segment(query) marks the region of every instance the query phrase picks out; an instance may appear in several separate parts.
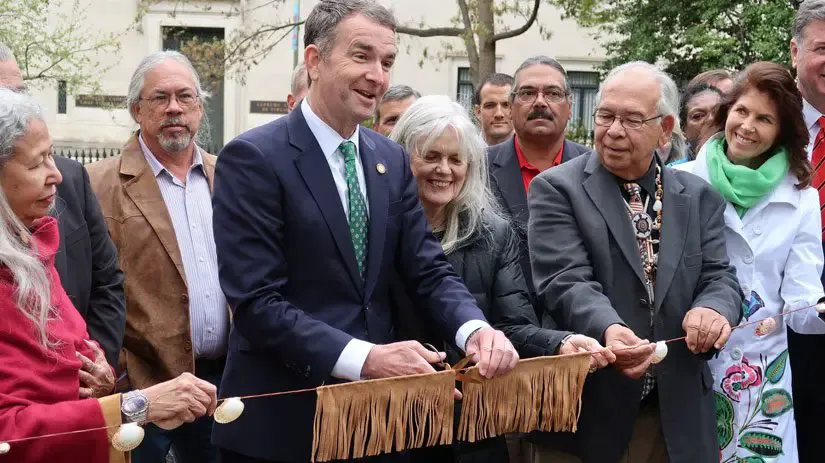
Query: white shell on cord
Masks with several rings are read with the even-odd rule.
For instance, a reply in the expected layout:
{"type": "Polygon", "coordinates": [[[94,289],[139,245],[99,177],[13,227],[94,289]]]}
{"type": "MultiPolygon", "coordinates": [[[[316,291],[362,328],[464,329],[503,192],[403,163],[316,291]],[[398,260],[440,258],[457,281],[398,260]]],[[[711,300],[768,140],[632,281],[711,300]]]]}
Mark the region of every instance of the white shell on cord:
{"type": "Polygon", "coordinates": [[[656,343],[655,351],[652,358],[651,363],[656,364],[660,363],[667,356],[668,350],[667,344],[663,340],[656,343]]]}
{"type": "Polygon", "coordinates": [[[121,452],[128,452],[138,447],[142,443],[144,436],[144,430],[136,423],[127,423],[120,426],[119,430],[113,435],[111,441],[112,447],[121,452]]]}
{"type": "Polygon", "coordinates": [[[760,337],[765,336],[772,333],[776,329],[777,321],[772,317],[763,320],[758,324],[755,330],[755,334],[760,337]]]}
{"type": "Polygon", "coordinates": [[[1,444],[0,442],[0,455],[5,454],[9,452],[11,448],[10,444],[6,442],[2,442],[1,444]]]}
{"type": "Polygon", "coordinates": [[[242,413],[245,406],[241,399],[236,397],[230,398],[223,401],[219,407],[215,411],[214,418],[217,423],[226,424],[236,420],[242,413]]]}

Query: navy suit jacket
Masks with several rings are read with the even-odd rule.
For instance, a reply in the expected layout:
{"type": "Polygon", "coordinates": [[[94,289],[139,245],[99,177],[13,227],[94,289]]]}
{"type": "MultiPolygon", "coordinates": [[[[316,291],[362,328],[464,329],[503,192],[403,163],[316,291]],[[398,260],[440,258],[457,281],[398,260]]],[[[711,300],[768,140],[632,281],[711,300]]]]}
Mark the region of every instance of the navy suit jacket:
{"type": "MultiPolygon", "coordinates": [[[[397,269],[419,309],[428,311],[443,338],[453,340],[459,327],[472,319],[486,319],[444,256],[440,244],[431,233],[419,200],[407,153],[400,146],[367,128],[359,128],[360,151],[369,201],[369,225],[367,268],[364,281],[359,276],[346,216],[328,162],[299,109],[284,117],[243,134],[225,146],[217,161],[213,204],[214,228],[221,285],[233,312],[233,328],[230,335],[228,358],[220,390],[221,398],[309,388],[338,381],[330,375],[344,347],[353,337],[378,344],[396,341],[389,303],[389,275],[397,269]]],[[[315,401],[314,392],[250,400],[242,416],[235,423],[214,426],[213,442],[220,447],[256,458],[283,461],[309,461],[315,401]]]]}

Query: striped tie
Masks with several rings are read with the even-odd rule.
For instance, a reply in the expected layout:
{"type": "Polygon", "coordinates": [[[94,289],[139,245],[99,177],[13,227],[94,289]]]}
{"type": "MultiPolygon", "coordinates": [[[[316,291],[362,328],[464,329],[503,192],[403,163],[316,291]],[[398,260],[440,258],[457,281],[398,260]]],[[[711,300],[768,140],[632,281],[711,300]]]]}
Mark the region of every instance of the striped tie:
{"type": "Polygon", "coordinates": [[[820,116],[818,123],[820,129],[815,138],[812,156],[812,163],[814,167],[813,186],[818,190],[820,202],[820,212],[822,219],[822,227],[823,237],[825,240],[825,210],[822,209],[825,207],[825,142],[822,141],[825,139],[825,116],[820,116]]]}

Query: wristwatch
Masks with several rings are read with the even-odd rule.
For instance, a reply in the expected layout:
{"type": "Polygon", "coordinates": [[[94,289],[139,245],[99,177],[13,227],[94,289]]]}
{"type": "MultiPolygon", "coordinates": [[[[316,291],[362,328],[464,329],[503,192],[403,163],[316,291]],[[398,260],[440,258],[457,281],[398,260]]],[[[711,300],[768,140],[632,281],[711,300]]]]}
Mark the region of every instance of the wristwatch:
{"type": "Polygon", "coordinates": [[[138,390],[133,390],[122,395],[121,412],[125,417],[127,421],[133,423],[142,423],[146,421],[147,412],[149,403],[148,399],[142,391],[138,390]]]}

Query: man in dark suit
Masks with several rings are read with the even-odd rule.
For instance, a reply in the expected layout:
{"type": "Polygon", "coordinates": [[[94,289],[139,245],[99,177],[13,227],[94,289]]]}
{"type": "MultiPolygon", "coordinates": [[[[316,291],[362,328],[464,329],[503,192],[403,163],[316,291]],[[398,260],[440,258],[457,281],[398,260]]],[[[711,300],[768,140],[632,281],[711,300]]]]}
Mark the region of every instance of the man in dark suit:
{"type": "MultiPolygon", "coordinates": [[[[478,361],[480,372],[489,378],[510,370],[519,357],[502,332],[490,328],[471,296],[447,262],[420,206],[407,154],[399,145],[359,125],[375,110],[375,102],[386,90],[396,51],[395,18],[374,0],[321,0],[306,19],[304,60],[311,83],[307,97],[286,117],[247,132],[226,145],[217,162],[214,202],[214,219],[221,285],[234,312],[228,359],[221,387],[222,396],[236,396],[312,388],[329,383],[430,372],[443,355],[430,352],[414,341],[396,342],[389,304],[389,275],[397,268],[416,306],[433,319],[440,334],[478,361]]],[[[261,399],[248,406],[238,421],[213,428],[213,442],[221,448],[224,463],[263,461],[304,462],[310,458],[315,396],[307,393],[261,399]]]]}
{"type": "MultiPolygon", "coordinates": [[[[793,25],[793,37],[790,43],[790,53],[797,77],[798,87],[803,98],[803,113],[809,133],[808,153],[814,167],[813,185],[819,190],[821,217],[825,218],[825,150],[825,143],[821,137],[825,132],[821,119],[825,114],[825,91],[821,84],[822,46],[825,42],[825,0],[806,0],[799,5],[793,25]]],[[[825,380],[825,360],[822,355],[825,350],[825,335],[800,334],[787,327],[789,358],[793,368],[792,394],[797,434],[798,459],[800,463],[825,462],[825,448],[820,441],[820,430],[822,418],[825,413],[825,396],[821,393],[820,386],[825,380]]],[[[820,279],[825,286],[825,272],[820,279]]],[[[823,238],[825,238],[825,222],[823,222],[823,238]]]]}
{"type": "Polygon", "coordinates": [[[98,202],[91,187],[87,172],[79,162],[56,155],[55,162],[64,179],[57,187],[57,197],[55,211],[59,221],[60,243],[55,263],[63,287],[75,307],[85,319],[90,337],[100,344],[110,365],[117,367],[124,334],[126,313],[123,292],[123,277],[118,261],[117,251],[111,239],[98,202]]]}
{"type": "Polygon", "coordinates": [[[520,238],[520,261],[539,321],[553,327],[552,320],[542,320],[544,309],[535,303],[535,290],[531,276],[530,260],[527,250],[527,226],[528,220],[527,193],[530,182],[538,173],[591,151],[587,147],[565,139],[565,131],[571,115],[572,102],[565,70],[557,60],[546,56],[537,56],[525,60],[516,71],[514,78],[515,85],[511,93],[511,114],[515,135],[502,143],[489,148],[490,177],[492,189],[502,207],[508,212],[520,238]]]}
{"type": "Polygon", "coordinates": [[[653,152],[668,141],[677,118],[678,94],[672,79],[648,63],[635,62],[615,68],[603,83],[594,118],[596,153],[580,157],[556,169],[542,173],[532,182],[528,202],[530,210],[529,243],[537,296],[561,326],[600,340],[616,353],[615,367],[598,371],[586,381],[579,427],[564,452],[537,448],[537,462],[596,462],[703,463],[718,462],[719,454],[711,373],[706,362],[707,352],[724,347],[731,327],[739,322],[742,298],[734,268],[728,264],[724,238],[724,200],[705,182],[689,174],[663,167],[653,152]],[[669,355],[652,369],[653,341],[683,337],[687,340],[668,343],[669,355]]]}
{"type": "MultiPolygon", "coordinates": [[[[75,161],[57,156],[55,162],[64,179],[57,187],[57,198],[55,202],[55,214],[59,221],[60,241],[55,263],[63,287],[75,307],[86,321],[90,337],[99,343],[107,361],[112,367],[117,367],[125,326],[125,306],[123,294],[123,278],[118,262],[116,248],[111,240],[99,205],[91,188],[88,176],[82,165],[75,161]]],[[[23,92],[25,87],[20,69],[10,51],[4,44],[0,43],[0,86],[23,92]]]]}

